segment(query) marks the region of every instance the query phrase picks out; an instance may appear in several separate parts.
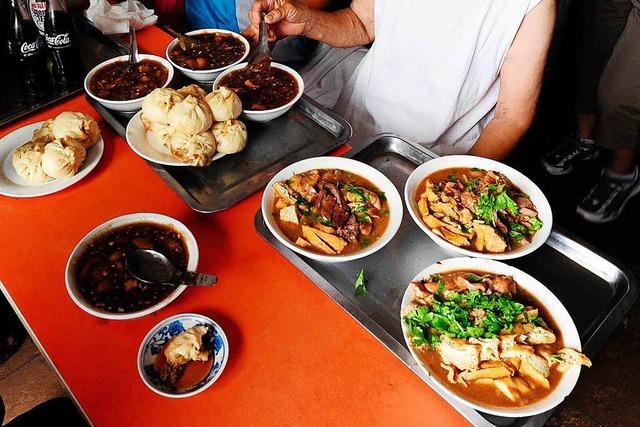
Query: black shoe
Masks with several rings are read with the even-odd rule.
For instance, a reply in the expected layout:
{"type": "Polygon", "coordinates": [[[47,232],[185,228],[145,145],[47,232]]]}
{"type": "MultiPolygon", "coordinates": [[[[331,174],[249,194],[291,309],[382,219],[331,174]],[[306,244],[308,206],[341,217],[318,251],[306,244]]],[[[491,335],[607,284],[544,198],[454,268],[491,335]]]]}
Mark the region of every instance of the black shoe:
{"type": "Polygon", "coordinates": [[[637,166],[633,180],[618,180],[611,177],[604,171],[600,180],[591,190],[588,194],[579,204],[576,211],[582,217],[589,222],[598,223],[604,223],[612,221],[619,217],[629,200],[640,192],[640,174],[637,166]]]}
{"type": "Polygon", "coordinates": [[[600,149],[593,141],[581,137],[577,134],[573,134],[563,138],[557,146],[543,156],[542,163],[549,174],[554,175],[564,175],[570,173],[573,169],[575,164],[581,161],[596,158],[600,153],[600,149]]]}

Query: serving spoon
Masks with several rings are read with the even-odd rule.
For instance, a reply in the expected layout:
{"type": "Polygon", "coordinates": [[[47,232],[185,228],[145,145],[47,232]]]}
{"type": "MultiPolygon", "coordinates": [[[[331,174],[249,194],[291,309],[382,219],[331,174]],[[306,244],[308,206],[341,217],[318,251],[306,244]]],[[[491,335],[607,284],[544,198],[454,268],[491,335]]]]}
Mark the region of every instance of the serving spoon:
{"type": "Polygon", "coordinates": [[[129,29],[130,40],[129,47],[129,64],[133,65],[139,63],[138,52],[138,48],[136,36],[136,32],[134,26],[130,24],[129,29]]]}
{"type": "Polygon", "coordinates": [[[268,25],[265,20],[265,15],[263,12],[260,22],[258,43],[255,50],[248,61],[249,65],[248,66],[249,70],[257,72],[267,70],[269,69],[272,61],[272,57],[268,43],[268,25]]]}
{"type": "Polygon", "coordinates": [[[156,251],[148,249],[139,249],[128,253],[126,257],[126,268],[132,276],[144,283],[177,286],[187,285],[190,286],[214,286],[217,282],[217,276],[198,272],[182,271],[176,269],[169,259],[162,254],[156,251]]]}

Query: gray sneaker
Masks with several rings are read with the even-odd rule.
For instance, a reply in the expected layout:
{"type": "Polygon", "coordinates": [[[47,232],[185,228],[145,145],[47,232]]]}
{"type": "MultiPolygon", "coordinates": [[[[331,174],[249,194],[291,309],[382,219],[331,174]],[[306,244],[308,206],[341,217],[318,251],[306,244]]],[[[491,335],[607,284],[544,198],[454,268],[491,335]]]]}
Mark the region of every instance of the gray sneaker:
{"type": "Polygon", "coordinates": [[[604,223],[612,221],[619,217],[629,200],[640,192],[640,174],[636,166],[634,179],[630,180],[617,180],[611,177],[604,171],[600,180],[591,190],[588,194],[577,206],[577,213],[587,221],[595,223],[604,223]]]}
{"type": "Polygon", "coordinates": [[[573,170],[575,164],[581,161],[592,159],[598,156],[601,151],[594,141],[580,137],[578,134],[575,133],[564,137],[556,147],[543,156],[542,163],[549,174],[554,175],[565,175],[569,173],[573,170]]]}

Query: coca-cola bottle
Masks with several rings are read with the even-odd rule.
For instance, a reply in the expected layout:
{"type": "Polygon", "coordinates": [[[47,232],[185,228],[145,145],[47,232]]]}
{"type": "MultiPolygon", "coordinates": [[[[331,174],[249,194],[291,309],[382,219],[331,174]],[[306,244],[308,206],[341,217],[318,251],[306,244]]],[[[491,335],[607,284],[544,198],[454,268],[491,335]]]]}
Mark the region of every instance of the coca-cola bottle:
{"type": "Polygon", "coordinates": [[[49,86],[50,78],[46,64],[46,55],[44,39],[39,33],[37,28],[33,21],[25,0],[9,0],[10,7],[8,12],[9,20],[8,49],[11,57],[17,66],[20,74],[27,88],[35,90],[42,89],[49,86]]]}
{"type": "Polygon", "coordinates": [[[47,5],[44,24],[46,45],[49,51],[52,65],[51,70],[56,84],[60,86],[66,86],[72,83],[80,81],[83,77],[84,71],[82,64],[73,42],[74,33],[70,15],[67,12],[66,4],[64,0],[46,0],[47,5]]]}

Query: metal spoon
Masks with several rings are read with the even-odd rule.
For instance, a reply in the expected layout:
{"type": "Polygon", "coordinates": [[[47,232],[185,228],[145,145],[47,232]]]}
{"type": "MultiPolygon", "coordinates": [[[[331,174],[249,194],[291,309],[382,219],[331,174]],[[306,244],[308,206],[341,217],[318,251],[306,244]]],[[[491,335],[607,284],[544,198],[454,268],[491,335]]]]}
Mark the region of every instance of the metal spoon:
{"type": "Polygon", "coordinates": [[[129,32],[130,37],[129,52],[129,63],[133,65],[139,62],[138,55],[138,49],[136,37],[136,32],[134,27],[130,23],[129,32]]]}
{"type": "Polygon", "coordinates": [[[126,267],[130,274],[139,280],[145,283],[175,286],[187,285],[192,286],[211,286],[217,283],[217,276],[197,272],[183,271],[176,269],[170,261],[162,254],[156,251],[147,249],[140,249],[127,253],[126,261],[126,267]]]}
{"type": "Polygon", "coordinates": [[[258,43],[255,50],[250,57],[248,66],[251,71],[257,71],[269,70],[272,60],[272,58],[268,43],[268,25],[265,20],[265,16],[264,12],[261,16],[259,31],[259,36],[258,43]]]}
{"type": "Polygon", "coordinates": [[[195,48],[201,43],[193,37],[187,35],[176,31],[169,26],[163,26],[163,29],[178,39],[178,43],[181,49],[184,50],[195,48]]]}

